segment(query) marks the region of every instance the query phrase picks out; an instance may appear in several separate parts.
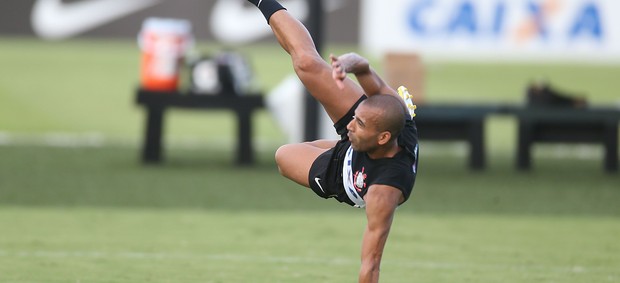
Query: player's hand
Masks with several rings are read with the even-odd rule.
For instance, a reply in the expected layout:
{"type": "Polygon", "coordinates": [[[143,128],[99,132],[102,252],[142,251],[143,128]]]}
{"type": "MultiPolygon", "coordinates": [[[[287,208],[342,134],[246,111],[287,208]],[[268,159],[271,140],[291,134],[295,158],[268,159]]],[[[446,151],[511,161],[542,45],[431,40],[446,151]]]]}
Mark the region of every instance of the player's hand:
{"type": "Polygon", "coordinates": [[[336,83],[339,89],[344,89],[344,84],[343,82],[346,77],[346,71],[345,66],[343,66],[341,62],[337,57],[332,54],[330,54],[330,58],[332,67],[332,77],[336,83]]]}
{"type": "Polygon", "coordinates": [[[330,55],[332,66],[332,77],[336,82],[339,88],[344,89],[344,84],[343,82],[346,77],[346,73],[351,73],[357,76],[364,74],[370,73],[370,68],[368,60],[355,53],[349,53],[338,56],[330,55]]]}

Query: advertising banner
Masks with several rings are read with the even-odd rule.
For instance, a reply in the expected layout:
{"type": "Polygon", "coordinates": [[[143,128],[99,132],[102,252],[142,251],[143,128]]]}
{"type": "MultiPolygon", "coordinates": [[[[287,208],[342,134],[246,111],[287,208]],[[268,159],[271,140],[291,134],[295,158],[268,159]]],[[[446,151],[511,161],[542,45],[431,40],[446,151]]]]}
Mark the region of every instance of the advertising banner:
{"type": "MultiPolygon", "coordinates": [[[[198,40],[214,41],[226,44],[243,44],[251,42],[267,40],[274,41],[271,30],[260,12],[245,0],[1,0],[0,5],[0,37],[11,36],[32,36],[46,40],[64,40],[78,37],[87,38],[118,38],[135,39],[143,21],[150,17],[187,19],[192,24],[193,32],[198,40]]],[[[324,0],[325,40],[330,42],[347,43],[358,43],[359,0],[324,0]]],[[[305,22],[309,17],[309,9],[308,0],[281,0],[280,2],[298,19],[305,22]]]]}
{"type": "Polygon", "coordinates": [[[361,10],[360,41],[365,49],[378,54],[394,51],[416,52],[427,58],[467,60],[551,60],[593,62],[620,63],[620,19],[617,15],[620,11],[620,1],[610,0],[417,0],[397,0],[385,1],[363,0],[361,10]]]}

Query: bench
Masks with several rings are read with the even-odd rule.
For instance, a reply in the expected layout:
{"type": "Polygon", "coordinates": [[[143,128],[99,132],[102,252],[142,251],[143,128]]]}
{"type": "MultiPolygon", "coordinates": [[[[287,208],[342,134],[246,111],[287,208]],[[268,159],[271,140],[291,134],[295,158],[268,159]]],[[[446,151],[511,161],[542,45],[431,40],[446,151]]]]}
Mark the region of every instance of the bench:
{"type": "Polygon", "coordinates": [[[484,169],[486,164],[485,160],[484,137],[484,121],[487,116],[498,111],[498,106],[468,105],[438,105],[427,104],[420,105],[416,111],[416,124],[418,128],[420,140],[451,141],[466,141],[469,145],[469,168],[476,170],[484,169]]]}
{"type": "Polygon", "coordinates": [[[584,109],[540,108],[519,109],[515,111],[518,121],[518,138],[516,166],[521,170],[528,170],[531,166],[531,148],[534,143],[598,143],[604,146],[605,151],[603,168],[610,173],[618,170],[618,122],[620,118],[620,110],[615,108],[593,107],[584,109]]]}
{"type": "Polygon", "coordinates": [[[484,120],[491,115],[515,115],[518,121],[518,139],[516,167],[521,170],[528,170],[531,166],[531,147],[536,143],[546,143],[550,142],[565,143],[600,143],[605,147],[604,167],[607,172],[618,171],[618,123],[620,119],[620,109],[607,107],[590,107],[586,109],[552,108],[534,108],[521,105],[494,104],[480,105],[458,105],[424,104],[418,106],[416,120],[419,131],[420,140],[457,141],[466,141],[469,145],[469,168],[476,170],[485,169],[484,120]]]}
{"type": "Polygon", "coordinates": [[[171,108],[196,109],[228,109],[234,111],[236,115],[238,124],[237,134],[236,163],[242,165],[254,164],[254,151],[252,145],[252,129],[251,116],[254,111],[264,107],[263,96],[259,93],[253,93],[240,96],[224,93],[212,95],[198,95],[189,93],[149,91],[141,89],[138,89],[136,93],[136,103],[146,108],[146,113],[147,117],[143,142],[141,158],[144,163],[159,163],[162,159],[162,138],[163,122],[165,117],[166,109],[171,108]]]}

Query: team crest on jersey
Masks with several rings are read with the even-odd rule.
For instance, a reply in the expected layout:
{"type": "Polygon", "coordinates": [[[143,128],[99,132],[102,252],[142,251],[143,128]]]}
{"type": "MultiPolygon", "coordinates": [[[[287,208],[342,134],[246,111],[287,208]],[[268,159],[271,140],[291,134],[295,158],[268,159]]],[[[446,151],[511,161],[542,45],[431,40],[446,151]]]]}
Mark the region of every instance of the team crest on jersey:
{"type": "Polygon", "coordinates": [[[361,192],[366,186],[365,180],[367,176],[364,172],[364,168],[363,166],[361,171],[356,171],[356,173],[354,175],[354,184],[356,188],[356,190],[361,192]]]}

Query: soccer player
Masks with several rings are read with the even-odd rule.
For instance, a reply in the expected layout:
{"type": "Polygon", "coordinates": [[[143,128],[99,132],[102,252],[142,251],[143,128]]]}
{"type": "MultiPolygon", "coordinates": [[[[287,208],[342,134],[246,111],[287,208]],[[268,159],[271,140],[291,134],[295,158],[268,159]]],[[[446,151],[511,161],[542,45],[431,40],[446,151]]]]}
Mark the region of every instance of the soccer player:
{"type": "Polygon", "coordinates": [[[367,60],[356,54],[350,53],[337,57],[331,56],[331,66],[320,57],[306,28],[275,0],[248,0],[262,12],[281,46],[290,55],[295,72],[314,98],[320,102],[333,122],[337,132],[341,137],[340,141],[320,140],[296,144],[287,144],[277,150],[275,158],[281,174],[299,184],[310,188],[321,198],[332,198],[352,206],[365,208],[367,223],[362,242],[359,282],[378,282],[380,264],[384,248],[391,226],[395,209],[409,198],[416,178],[418,154],[417,130],[413,118],[413,105],[406,89],[399,89],[400,94],[388,86],[370,67],[367,60]],[[346,76],[347,72],[355,75],[359,85],[346,76]]]}

